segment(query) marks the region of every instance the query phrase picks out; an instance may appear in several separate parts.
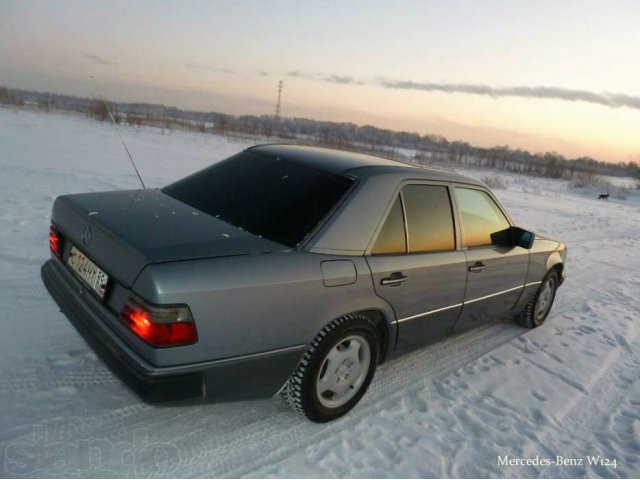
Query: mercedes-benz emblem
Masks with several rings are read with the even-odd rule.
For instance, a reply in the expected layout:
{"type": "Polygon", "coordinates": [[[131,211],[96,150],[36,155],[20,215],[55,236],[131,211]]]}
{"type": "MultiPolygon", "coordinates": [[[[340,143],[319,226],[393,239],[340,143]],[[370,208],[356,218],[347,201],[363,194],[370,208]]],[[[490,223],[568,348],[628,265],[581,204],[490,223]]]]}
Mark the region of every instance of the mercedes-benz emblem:
{"type": "Polygon", "coordinates": [[[86,246],[87,246],[91,243],[92,237],[92,231],[90,225],[88,225],[88,224],[84,226],[82,233],[82,243],[86,246]]]}

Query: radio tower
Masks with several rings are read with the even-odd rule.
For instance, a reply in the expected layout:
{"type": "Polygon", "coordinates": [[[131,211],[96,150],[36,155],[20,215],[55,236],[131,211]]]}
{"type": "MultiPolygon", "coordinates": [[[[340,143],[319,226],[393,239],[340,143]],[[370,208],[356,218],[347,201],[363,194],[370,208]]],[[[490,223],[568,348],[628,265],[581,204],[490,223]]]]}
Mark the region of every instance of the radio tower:
{"type": "Polygon", "coordinates": [[[278,84],[278,93],[275,114],[276,119],[280,120],[281,108],[281,95],[283,88],[283,82],[281,79],[278,84]]]}

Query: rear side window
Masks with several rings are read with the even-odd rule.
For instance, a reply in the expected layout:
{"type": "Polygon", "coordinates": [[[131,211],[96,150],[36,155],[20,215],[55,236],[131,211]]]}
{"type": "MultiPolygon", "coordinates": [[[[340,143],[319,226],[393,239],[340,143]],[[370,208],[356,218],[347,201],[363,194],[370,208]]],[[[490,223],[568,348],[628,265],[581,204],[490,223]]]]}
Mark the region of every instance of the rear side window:
{"type": "Polygon", "coordinates": [[[318,225],[348,191],[354,180],[287,161],[247,152],[243,152],[228,159],[215,164],[163,188],[163,192],[195,208],[254,234],[290,247],[295,247],[318,225]]]}
{"type": "Polygon", "coordinates": [[[404,224],[404,219],[401,201],[399,195],[395,201],[393,206],[389,213],[372,249],[372,254],[389,254],[406,253],[407,249],[404,224]]]}
{"type": "Polygon", "coordinates": [[[467,246],[472,247],[492,245],[491,234],[500,231],[504,230],[510,227],[509,222],[495,202],[487,193],[480,190],[459,187],[455,187],[456,197],[461,216],[462,223],[467,246]]]}
{"type": "Polygon", "coordinates": [[[409,253],[441,251],[455,249],[453,214],[447,187],[443,186],[425,185],[408,185],[403,188],[402,193],[407,219],[408,239],[409,243],[408,247],[409,253]]]}
{"type": "Polygon", "coordinates": [[[423,185],[408,185],[403,188],[402,193],[396,200],[384,223],[372,250],[372,254],[420,253],[451,250],[455,249],[455,241],[453,215],[451,203],[447,187],[443,186],[423,185]],[[405,214],[406,218],[406,236],[405,233],[405,214]]]}

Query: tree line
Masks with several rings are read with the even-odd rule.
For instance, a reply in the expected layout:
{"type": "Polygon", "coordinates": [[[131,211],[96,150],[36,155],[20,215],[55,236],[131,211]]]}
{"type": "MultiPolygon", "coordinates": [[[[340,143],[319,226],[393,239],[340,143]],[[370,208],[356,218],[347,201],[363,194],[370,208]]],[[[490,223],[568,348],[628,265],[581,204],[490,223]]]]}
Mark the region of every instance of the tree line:
{"type": "MultiPolygon", "coordinates": [[[[377,154],[385,157],[411,161],[423,164],[450,164],[467,167],[484,167],[554,178],[573,179],[577,176],[586,178],[596,175],[631,176],[640,179],[640,165],[634,160],[620,163],[606,162],[589,157],[567,158],[556,152],[535,153],[507,146],[483,147],[474,146],[466,142],[451,141],[440,135],[414,133],[343,122],[318,121],[306,118],[279,118],[269,115],[231,115],[213,111],[209,112],[186,110],[159,104],[119,102],[108,101],[108,105],[117,123],[125,122],[130,125],[149,125],[169,129],[181,129],[226,135],[233,134],[273,137],[290,141],[377,154]]],[[[0,104],[34,106],[48,111],[53,108],[78,112],[103,121],[108,121],[107,103],[99,99],[23,90],[0,87],[0,104]]]]}

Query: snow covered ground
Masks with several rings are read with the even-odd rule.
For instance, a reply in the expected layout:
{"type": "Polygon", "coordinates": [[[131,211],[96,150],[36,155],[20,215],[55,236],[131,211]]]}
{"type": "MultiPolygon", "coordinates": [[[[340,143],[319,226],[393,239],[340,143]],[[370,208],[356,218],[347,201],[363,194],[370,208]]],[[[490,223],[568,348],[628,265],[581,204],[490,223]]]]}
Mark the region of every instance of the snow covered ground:
{"type": "MultiPolygon", "coordinates": [[[[347,417],[327,425],[311,424],[289,411],[277,398],[263,401],[157,407],[141,403],[95,356],[58,309],[40,282],[39,267],[49,257],[47,238],[51,203],[58,194],[137,187],[136,180],[111,125],[71,115],[0,110],[0,476],[222,476],[405,477],[568,476],[621,477],[640,476],[640,326],[640,199],[635,192],[625,200],[598,201],[590,194],[574,194],[564,182],[488,172],[472,172],[475,176],[502,175],[509,181],[507,190],[495,190],[519,224],[568,243],[568,278],[545,326],[530,332],[510,323],[486,326],[382,365],[365,399],[347,417]],[[616,467],[589,464],[589,456],[615,460],[616,467]],[[561,456],[574,465],[540,465],[561,456]],[[513,466],[514,459],[530,459],[535,465],[513,466]],[[512,464],[500,465],[507,455],[512,464]]],[[[160,129],[123,127],[124,135],[148,185],[159,186],[239,150],[249,143],[210,135],[181,132],[163,135],[160,129]]]]}

